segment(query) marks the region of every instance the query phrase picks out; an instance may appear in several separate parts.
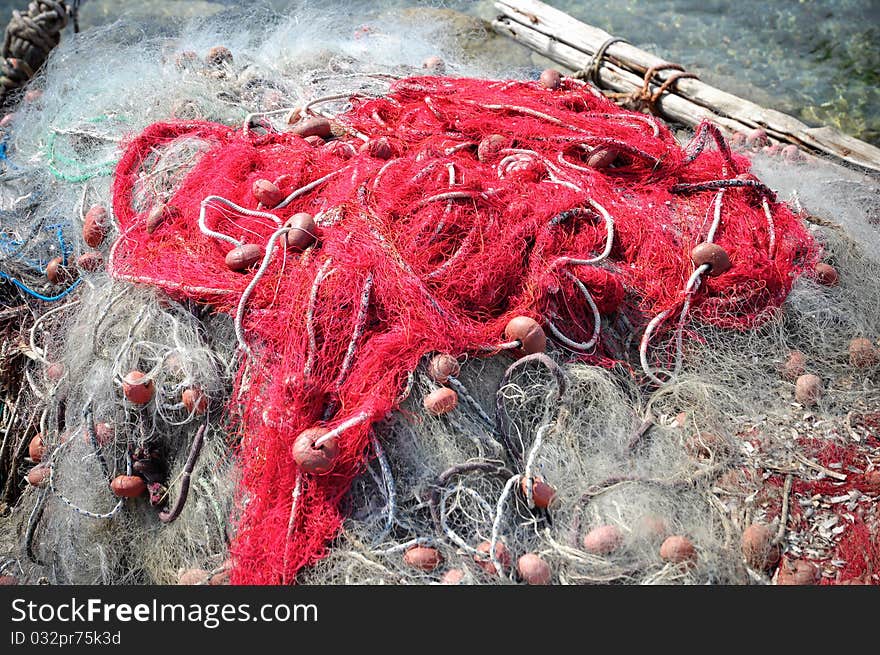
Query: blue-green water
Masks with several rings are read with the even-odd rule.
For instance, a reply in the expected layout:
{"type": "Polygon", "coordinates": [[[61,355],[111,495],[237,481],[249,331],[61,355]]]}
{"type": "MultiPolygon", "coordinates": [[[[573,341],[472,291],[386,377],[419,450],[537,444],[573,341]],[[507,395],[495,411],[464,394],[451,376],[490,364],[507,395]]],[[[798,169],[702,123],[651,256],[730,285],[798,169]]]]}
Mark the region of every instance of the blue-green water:
{"type": "MultiPolygon", "coordinates": [[[[548,3],[698,73],[705,81],[765,105],[790,113],[813,125],[830,124],[865,140],[880,144],[880,0],[614,0],[552,0],[548,3]]],[[[189,18],[226,12],[240,20],[256,3],[197,0],[88,0],[82,4],[81,21],[83,29],[127,15],[131,20],[173,28],[189,18]]],[[[269,0],[260,3],[281,14],[296,10],[304,4],[371,20],[383,12],[417,11],[424,8],[443,6],[453,11],[443,13],[461,29],[467,19],[452,12],[460,12],[472,18],[491,19],[496,13],[490,0],[455,0],[443,3],[406,0],[350,0],[346,2],[269,0]]],[[[519,66],[530,56],[514,45],[493,39],[491,57],[519,66]]],[[[0,1],[0,17],[9,15],[12,8],[25,9],[27,0],[0,1]]],[[[439,16],[433,11],[424,20],[439,16]]]]}

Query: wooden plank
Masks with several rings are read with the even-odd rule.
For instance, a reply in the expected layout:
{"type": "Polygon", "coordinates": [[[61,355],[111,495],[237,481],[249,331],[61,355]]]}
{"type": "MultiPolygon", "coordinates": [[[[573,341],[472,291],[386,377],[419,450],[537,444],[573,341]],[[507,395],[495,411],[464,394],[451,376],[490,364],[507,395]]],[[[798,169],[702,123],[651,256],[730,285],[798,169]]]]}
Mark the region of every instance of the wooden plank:
{"type": "MultiPolygon", "coordinates": [[[[674,85],[669,94],[679,96],[707,109],[719,116],[734,120],[750,128],[761,127],[776,135],[779,140],[824,153],[875,171],[880,171],[880,149],[830,127],[811,128],[796,118],[775,110],[766,108],[695,79],[681,79],[674,85]]],[[[517,23],[558,43],[586,54],[587,60],[612,36],[605,31],[586,24],[538,0],[497,0],[495,6],[509,21],[496,20],[495,25],[501,32],[512,36],[510,26],[517,23]]],[[[608,47],[602,67],[603,71],[610,64],[639,76],[644,74],[649,68],[668,62],[630,44],[617,42],[608,47]]],[[[541,52],[549,51],[546,43],[530,36],[528,38],[542,44],[541,52]]],[[[655,79],[665,80],[669,72],[659,72],[655,79]]],[[[524,32],[518,31],[520,38],[525,36],[524,32]]]]}
{"type": "MultiPolygon", "coordinates": [[[[494,29],[537,51],[541,54],[573,70],[580,69],[589,62],[591,56],[555,40],[522,24],[499,18],[493,24],[494,29]]],[[[704,120],[710,120],[730,133],[750,129],[738,122],[716,114],[705,108],[678,96],[666,93],[657,104],[663,115],[679,123],[693,127],[704,120]]],[[[601,86],[619,92],[630,92],[642,87],[642,79],[632,73],[613,65],[605,65],[599,71],[598,75],[601,86]]]]}

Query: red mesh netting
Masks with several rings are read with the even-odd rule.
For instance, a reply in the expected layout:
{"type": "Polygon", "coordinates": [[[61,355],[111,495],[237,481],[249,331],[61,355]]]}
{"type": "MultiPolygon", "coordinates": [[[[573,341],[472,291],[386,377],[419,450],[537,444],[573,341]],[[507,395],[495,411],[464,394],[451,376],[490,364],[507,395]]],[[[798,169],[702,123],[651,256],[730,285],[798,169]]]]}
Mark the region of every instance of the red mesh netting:
{"type": "Polygon", "coordinates": [[[352,100],[353,108],[333,120],[346,134],[325,143],[288,133],[262,133],[201,122],[153,124],[128,144],[114,181],[114,209],[122,231],[107,266],[114,277],[158,286],[177,298],[190,299],[242,317],[240,336],[249,349],[229,409],[238,420],[243,475],[239,497],[245,506],[233,548],[233,583],[274,583],[293,580],[298,570],[319,558],[341,523],[336,505],[364,464],[371,425],[396,407],[409,374],[429,351],[486,356],[498,353],[508,321],[519,314],[534,317],[585,358],[602,364],[619,357],[610,336],[595,337],[605,316],[623,312],[637,331],[665,311],[654,339],[667,338],[689,300],[689,316],[724,327],[749,328],[784,300],[796,276],[814,263],[817,249],[796,216],[748,173],[748,160],[732,155],[715,130],[703,124],[687,149],[680,147],[669,130],[650,117],[621,110],[583,84],[568,79],[552,91],[536,83],[424,77],[397,81],[385,97],[352,100]],[[348,425],[338,438],[340,452],[330,473],[302,476],[295,513],[290,510],[299,472],[290,449],[299,432],[315,426],[334,427],[348,425]],[[189,140],[204,152],[167,195],[151,195],[152,166],[160,154],[189,140]],[[711,234],[734,264],[728,272],[687,285],[695,270],[690,251],[711,234]],[[285,248],[275,232],[298,211],[317,216],[319,242],[301,254],[285,248]],[[217,234],[268,250],[262,273],[232,271],[223,260],[235,244],[217,234]],[[275,182],[285,196],[320,179],[282,208],[259,208],[252,186],[259,178],[275,182]],[[162,224],[147,221],[153,203],[168,203],[162,224]],[[247,213],[209,197],[220,197],[254,212],[247,213]]]}

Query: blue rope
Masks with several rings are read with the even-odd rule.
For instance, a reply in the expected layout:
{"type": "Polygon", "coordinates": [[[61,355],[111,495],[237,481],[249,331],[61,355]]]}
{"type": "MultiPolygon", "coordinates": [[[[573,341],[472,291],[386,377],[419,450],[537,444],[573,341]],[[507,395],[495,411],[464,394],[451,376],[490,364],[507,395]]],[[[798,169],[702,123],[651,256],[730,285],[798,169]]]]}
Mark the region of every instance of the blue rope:
{"type": "Polygon", "coordinates": [[[9,144],[11,136],[9,132],[5,132],[0,140],[0,160],[5,166],[14,171],[22,170],[16,165],[9,159],[9,144]]]}
{"type": "Polygon", "coordinates": [[[63,259],[62,264],[67,267],[68,261],[68,256],[72,251],[68,249],[65,243],[63,232],[63,228],[60,226],[57,227],[57,235],[63,259]]]}
{"type": "MultiPolygon", "coordinates": [[[[0,233],[0,252],[8,256],[12,253],[17,260],[22,262],[37,273],[43,273],[49,260],[35,260],[23,255],[20,251],[25,242],[13,238],[6,234],[0,233]]],[[[66,241],[64,235],[64,230],[71,227],[69,223],[57,223],[49,225],[45,225],[42,229],[47,232],[54,230],[59,244],[64,266],[69,264],[70,257],[73,253],[73,244],[66,241]]],[[[0,212],[0,224],[5,216],[18,217],[15,212],[0,212]]]]}
{"type": "Polygon", "coordinates": [[[0,278],[7,280],[23,291],[27,293],[33,297],[44,301],[51,302],[59,300],[63,298],[69,294],[81,284],[82,280],[81,278],[75,281],[72,285],[56,296],[45,296],[31,289],[19,281],[13,278],[0,270],[0,278]]]}
{"type": "Polygon", "coordinates": [[[0,234],[0,252],[7,256],[11,253],[16,252],[15,259],[25,264],[33,271],[38,274],[44,273],[45,268],[45,263],[38,260],[28,258],[18,252],[23,244],[21,241],[10,239],[6,235],[0,234]]]}

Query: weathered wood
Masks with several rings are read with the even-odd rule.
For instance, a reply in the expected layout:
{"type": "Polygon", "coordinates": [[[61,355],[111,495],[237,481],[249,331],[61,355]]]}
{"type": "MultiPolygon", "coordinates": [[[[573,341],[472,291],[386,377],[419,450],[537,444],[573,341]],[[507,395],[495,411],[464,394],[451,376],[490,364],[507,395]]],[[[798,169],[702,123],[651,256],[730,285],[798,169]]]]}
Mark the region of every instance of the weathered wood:
{"type": "MultiPolygon", "coordinates": [[[[782,141],[824,153],[875,171],[880,171],[880,149],[830,127],[812,128],[792,116],[759,105],[711,86],[699,80],[684,78],[675,83],[663,100],[669,109],[669,99],[674,96],[681,97],[719,117],[738,122],[747,128],[762,127],[782,141]]],[[[592,56],[611,36],[605,31],[586,24],[538,0],[497,0],[495,6],[504,15],[493,23],[498,31],[513,37],[558,62],[577,69],[589,62],[592,56]],[[578,57],[571,51],[578,51],[587,56],[578,57]]],[[[608,47],[600,69],[600,81],[605,83],[605,71],[616,66],[618,76],[627,71],[637,79],[639,88],[642,82],[641,77],[649,68],[669,62],[627,43],[617,42],[608,47]]],[[[654,77],[660,82],[668,78],[671,72],[661,71],[654,77]]]]}
{"type": "MultiPolygon", "coordinates": [[[[589,63],[591,56],[518,23],[499,19],[492,24],[494,28],[547,57],[573,70],[579,70],[589,63]]],[[[676,122],[693,127],[704,120],[711,120],[731,133],[747,128],[743,124],[718,115],[688,100],[672,94],[664,94],[656,105],[663,115],[676,122]]],[[[641,88],[643,80],[634,74],[611,64],[606,64],[599,69],[598,78],[602,87],[618,92],[627,93],[641,88]]]]}

